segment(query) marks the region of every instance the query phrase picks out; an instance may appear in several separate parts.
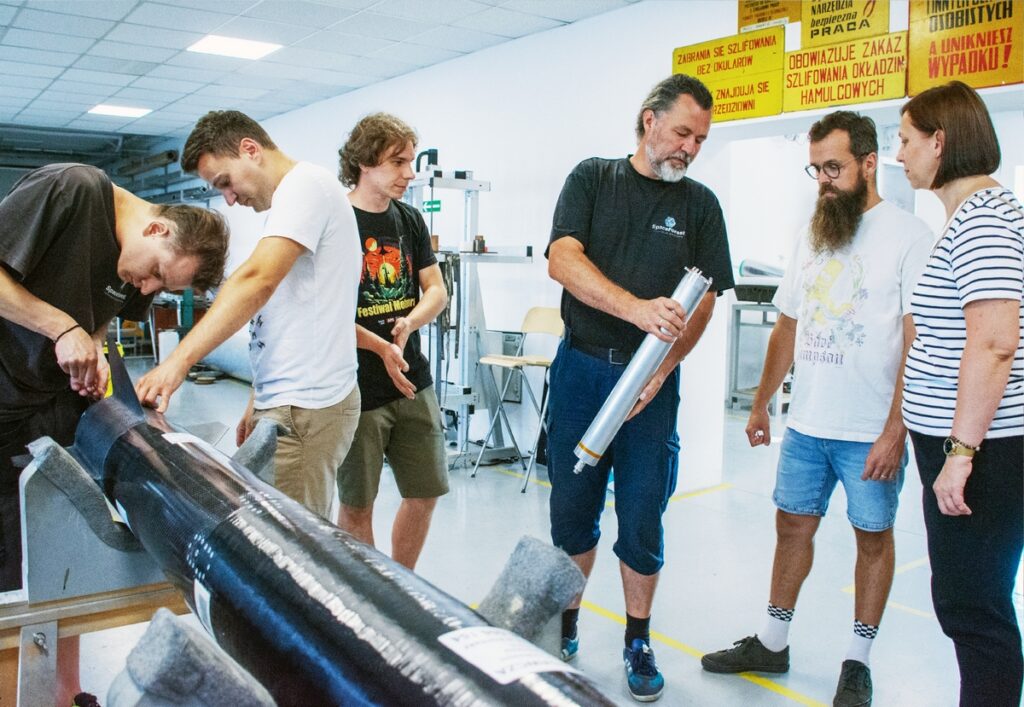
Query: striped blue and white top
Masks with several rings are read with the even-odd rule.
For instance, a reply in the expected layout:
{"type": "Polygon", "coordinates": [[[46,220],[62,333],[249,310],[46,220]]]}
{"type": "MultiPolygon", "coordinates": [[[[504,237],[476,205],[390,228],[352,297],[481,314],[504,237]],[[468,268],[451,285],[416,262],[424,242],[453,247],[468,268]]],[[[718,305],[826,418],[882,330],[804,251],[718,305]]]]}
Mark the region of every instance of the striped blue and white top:
{"type": "MultiPolygon", "coordinates": [[[[911,298],[911,312],[918,333],[907,358],[904,381],[903,417],[908,429],[927,435],[945,436],[950,435],[955,407],[960,364],[966,340],[964,307],[975,300],[1006,299],[1021,301],[1024,290],[1024,212],[1013,192],[1000,186],[981,190],[969,197],[954,215],[936,245],[911,298]]],[[[1018,323],[1021,334],[1007,386],[985,438],[1000,438],[1024,434],[1024,305],[1022,301],[1018,323]]]]}

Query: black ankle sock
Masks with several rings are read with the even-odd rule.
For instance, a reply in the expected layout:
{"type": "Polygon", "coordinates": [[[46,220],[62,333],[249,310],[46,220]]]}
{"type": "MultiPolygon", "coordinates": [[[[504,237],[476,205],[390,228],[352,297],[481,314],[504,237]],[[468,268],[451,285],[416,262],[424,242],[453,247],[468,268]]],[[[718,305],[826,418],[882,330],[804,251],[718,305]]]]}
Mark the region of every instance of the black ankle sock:
{"type": "Polygon", "coordinates": [[[562,623],[561,637],[573,639],[577,637],[577,625],[579,613],[579,608],[574,609],[569,609],[563,612],[561,617],[562,623]]]}
{"type": "Polygon", "coordinates": [[[649,630],[650,624],[650,617],[641,619],[627,614],[626,618],[627,620],[625,634],[625,644],[627,648],[630,648],[634,639],[640,638],[649,644],[650,640],[649,630]]]}

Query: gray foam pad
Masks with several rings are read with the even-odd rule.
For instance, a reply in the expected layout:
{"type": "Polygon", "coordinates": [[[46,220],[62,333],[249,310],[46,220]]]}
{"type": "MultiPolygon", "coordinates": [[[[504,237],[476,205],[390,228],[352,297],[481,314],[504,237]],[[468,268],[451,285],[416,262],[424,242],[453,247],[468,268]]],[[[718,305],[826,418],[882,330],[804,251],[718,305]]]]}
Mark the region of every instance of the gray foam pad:
{"type": "Polygon", "coordinates": [[[177,617],[167,609],[158,609],[143,636],[129,654],[126,663],[126,671],[137,690],[132,690],[120,676],[111,689],[117,688],[117,695],[108,695],[108,706],[125,707],[140,705],[229,705],[243,707],[272,707],[276,704],[267,690],[200,631],[177,617]],[[131,700],[141,692],[143,699],[131,700]]]}
{"type": "Polygon", "coordinates": [[[273,458],[276,451],[276,440],[279,435],[287,433],[287,429],[281,424],[266,418],[261,418],[257,423],[249,436],[238,449],[233,456],[233,460],[244,466],[269,485],[274,485],[274,471],[273,458]]]}
{"type": "Polygon", "coordinates": [[[585,576],[565,552],[535,538],[523,536],[496,582],[477,610],[486,619],[495,626],[505,628],[529,640],[533,640],[548,621],[563,611],[584,588],[585,576]]]}
{"type": "Polygon", "coordinates": [[[30,453],[40,461],[38,472],[44,475],[53,485],[64,493],[82,516],[95,535],[105,544],[114,549],[122,551],[141,551],[141,545],[127,527],[112,520],[109,508],[97,483],[68,452],[49,437],[42,437],[29,444],[30,453]]]}

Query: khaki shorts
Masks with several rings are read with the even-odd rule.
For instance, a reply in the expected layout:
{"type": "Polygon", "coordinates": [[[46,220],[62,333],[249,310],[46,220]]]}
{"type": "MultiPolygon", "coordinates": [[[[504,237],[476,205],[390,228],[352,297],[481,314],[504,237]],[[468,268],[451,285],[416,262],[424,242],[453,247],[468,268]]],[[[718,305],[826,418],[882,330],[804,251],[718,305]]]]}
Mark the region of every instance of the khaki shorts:
{"type": "Polygon", "coordinates": [[[449,491],[444,437],[436,394],[432,386],[417,392],[414,400],[403,398],[362,413],[351,449],[338,471],[338,486],[341,504],[362,509],[372,506],[377,495],[383,463],[386,458],[393,471],[402,498],[437,498],[449,491]]]}
{"type": "Polygon", "coordinates": [[[284,406],[254,411],[254,421],[265,417],[281,423],[289,429],[289,434],[278,438],[274,459],[276,488],[286,495],[298,501],[315,513],[333,522],[331,514],[335,491],[337,468],[348,452],[360,417],[360,393],[357,385],[343,401],[323,409],[312,409],[293,406],[284,406]]]}

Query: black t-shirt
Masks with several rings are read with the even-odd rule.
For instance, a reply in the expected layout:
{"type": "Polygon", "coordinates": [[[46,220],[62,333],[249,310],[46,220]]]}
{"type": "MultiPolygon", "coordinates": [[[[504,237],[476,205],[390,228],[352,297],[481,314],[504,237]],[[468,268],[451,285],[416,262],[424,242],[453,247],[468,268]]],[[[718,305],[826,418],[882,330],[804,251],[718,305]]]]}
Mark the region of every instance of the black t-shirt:
{"type": "MultiPolygon", "coordinates": [[[[555,210],[550,242],[569,235],[583,243],[587,258],[610,280],[641,299],[671,296],[688,267],[696,267],[712,280],[712,289],[720,293],[735,286],[723,213],[716,197],[707,187],[686,177],[677,184],[648,178],[637,172],[628,159],[591,158],[580,163],[566,179],[555,210]]],[[[565,289],[561,301],[562,319],[574,335],[593,345],[617,349],[636,350],[646,334],[635,325],[588,306],[576,299],[565,289]]]]}
{"type": "MultiPolygon", "coordinates": [[[[425,222],[417,211],[406,204],[392,200],[386,212],[376,213],[354,208],[363,252],[363,264],[357,303],[356,322],[388,342],[394,341],[391,333],[395,320],[408,314],[420,300],[419,271],[436,263],[425,222]]],[[[358,375],[363,411],[369,411],[403,397],[388,375],[382,360],[375,352],[360,348],[358,354],[358,375]]],[[[418,330],[409,334],[403,355],[410,367],[405,375],[420,391],[432,384],[428,360],[422,355],[418,330]]]]}
{"type": "MultiPolygon", "coordinates": [[[[67,313],[90,334],[118,315],[132,319],[144,319],[151,299],[117,277],[117,261],[120,253],[115,234],[115,218],[112,183],[100,169],[80,164],[51,164],[24,175],[0,203],[0,262],[8,275],[36,297],[67,313]]],[[[48,338],[0,317],[0,421],[16,419],[42,405],[69,386],[68,376],[58,367],[53,344],[48,338]]]]}

